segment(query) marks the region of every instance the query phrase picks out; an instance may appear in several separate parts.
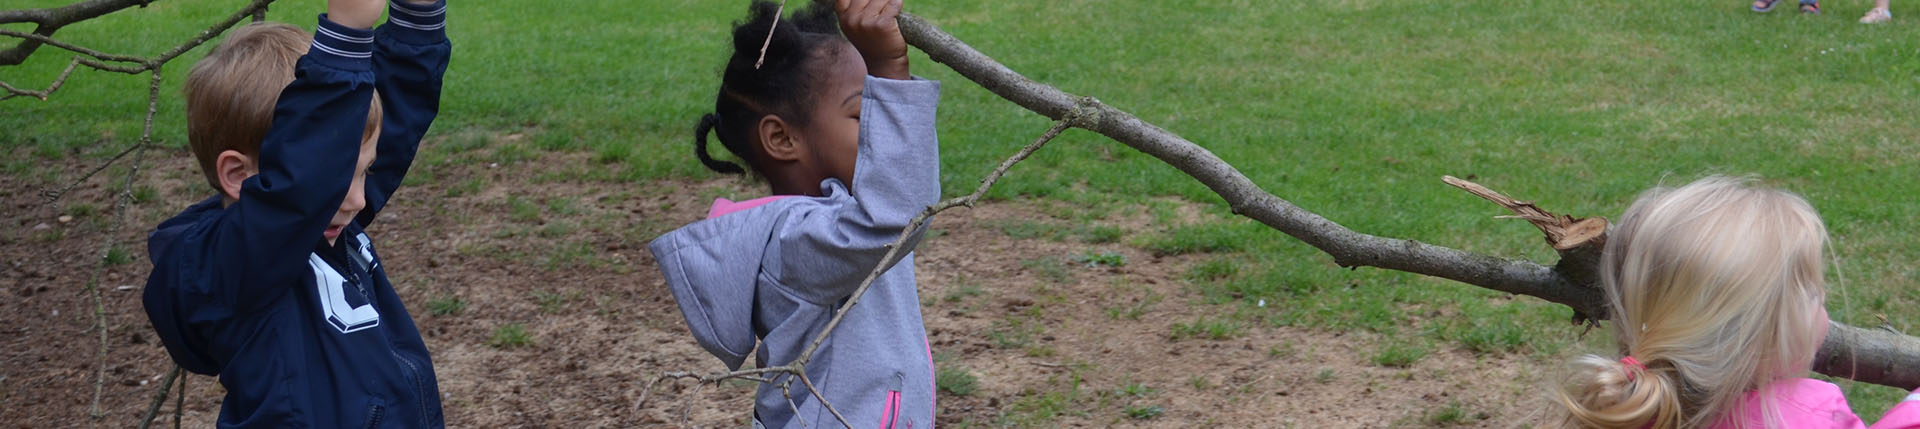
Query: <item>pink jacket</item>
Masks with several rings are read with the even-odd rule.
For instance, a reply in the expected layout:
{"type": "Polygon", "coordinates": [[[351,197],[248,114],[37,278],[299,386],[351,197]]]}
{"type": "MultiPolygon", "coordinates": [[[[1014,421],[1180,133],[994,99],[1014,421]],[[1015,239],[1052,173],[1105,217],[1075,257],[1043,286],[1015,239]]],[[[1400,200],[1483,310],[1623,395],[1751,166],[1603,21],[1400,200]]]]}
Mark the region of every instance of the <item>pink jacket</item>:
{"type": "MultiPolygon", "coordinates": [[[[1817,429],[1869,429],[1851,409],[1839,388],[1831,383],[1807,378],[1797,378],[1777,382],[1770,390],[1775,393],[1782,425],[1776,427],[1798,429],[1806,428],[1817,429]]],[[[1870,428],[1876,429],[1920,429],[1920,391],[1916,391],[1891,409],[1870,428]]],[[[1737,426],[1733,420],[1722,420],[1711,428],[1764,428],[1759,392],[1750,392],[1741,402],[1741,419],[1746,424],[1737,426]]]]}

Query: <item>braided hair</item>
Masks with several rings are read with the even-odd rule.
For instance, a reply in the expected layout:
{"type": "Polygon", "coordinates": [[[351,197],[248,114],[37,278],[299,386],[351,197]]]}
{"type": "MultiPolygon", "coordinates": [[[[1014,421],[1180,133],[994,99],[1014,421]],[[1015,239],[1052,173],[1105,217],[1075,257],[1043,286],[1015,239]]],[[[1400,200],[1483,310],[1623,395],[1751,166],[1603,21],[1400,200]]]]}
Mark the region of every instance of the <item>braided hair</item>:
{"type": "Polygon", "coordinates": [[[707,148],[707,136],[712,133],[728,151],[752,168],[759,162],[754,131],[761,119],[768,115],[779,116],[795,126],[805,126],[809,116],[804,113],[814,88],[812,75],[818,62],[827,54],[823,47],[843,42],[831,0],[815,0],[789,18],[782,19],[779,4],[766,0],[756,0],[750,5],[747,20],[736,22],[733,32],[733,53],[728,61],[716,99],[715,111],[699,118],[695,133],[695,154],[706,168],[725,174],[745,174],[740,164],[713,159],[707,148]]]}

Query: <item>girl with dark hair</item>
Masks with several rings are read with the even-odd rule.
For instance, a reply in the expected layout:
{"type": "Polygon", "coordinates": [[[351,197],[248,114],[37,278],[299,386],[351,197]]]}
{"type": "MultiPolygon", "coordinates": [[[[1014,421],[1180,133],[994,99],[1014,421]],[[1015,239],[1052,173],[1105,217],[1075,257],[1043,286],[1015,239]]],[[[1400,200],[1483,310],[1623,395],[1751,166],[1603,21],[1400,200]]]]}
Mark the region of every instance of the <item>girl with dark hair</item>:
{"type": "MultiPolygon", "coordinates": [[[[925,427],[934,424],[934,374],[917,295],[911,252],[884,261],[888,248],[922,209],[937,202],[940,193],[938,151],[934,125],[940,84],[909,76],[905,43],[897,24],[901,0],[817,0],[784,20],[778,4],[760,0],[733,30],[733,50],[716,97],[715,111],[700,118],[693,147],[700,162],[716,172],[735,174],[752,173],[765,180],[773,196],[740,202],[717,199],[706,219],[669,233],[651,243],[651,249],[697,342],[733,369],[738,369],[751,351],[759,367],[786,365],[798,358],[875,266],[888,266],[814,354],[804,371],[828,403],[796,387],[790,397],[773,384],[762,384],[756,398],[754,424],[775,428],[835,422],[828,405],[854,424],[887,427],[925,427]],[[740,162],[719,161],[707,151],[710,134],[740,162]]],[[[918,243],[925,227],[911,232],[908,249],[918,243]]]]}

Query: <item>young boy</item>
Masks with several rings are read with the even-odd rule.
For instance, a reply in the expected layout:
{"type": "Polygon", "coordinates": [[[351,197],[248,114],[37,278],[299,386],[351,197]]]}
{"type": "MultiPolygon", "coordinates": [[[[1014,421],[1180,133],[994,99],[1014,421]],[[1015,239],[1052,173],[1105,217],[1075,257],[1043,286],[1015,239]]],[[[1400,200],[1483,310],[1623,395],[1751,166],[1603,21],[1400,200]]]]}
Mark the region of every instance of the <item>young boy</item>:
{"type": "Polygon", "coordinates": [[[439,395],[428,351],[363,231],[400,185],[424,133],[436,115],[450,46],[444,34],[444,1],[330,0],[313,36],[287,24],[258,24],[240,28],[194,67],[185,86],[191,150],[216,193],[160,225],[150,236],[149,250],[154,266],[142,299],[150,320],[175,363],[192,372],[218,376],[226,392],[218,422],[221,427],[443,427],[439,395]],[[387,25],[371,30],[385,7],[392,13],[387,25]]]}

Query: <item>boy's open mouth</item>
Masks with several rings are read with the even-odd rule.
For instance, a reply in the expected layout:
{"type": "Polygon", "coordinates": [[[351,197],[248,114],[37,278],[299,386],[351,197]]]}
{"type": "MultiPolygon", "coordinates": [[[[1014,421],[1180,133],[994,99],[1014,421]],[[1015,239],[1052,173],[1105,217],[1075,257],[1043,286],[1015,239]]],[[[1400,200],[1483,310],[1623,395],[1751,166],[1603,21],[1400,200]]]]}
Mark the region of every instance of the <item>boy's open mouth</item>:
{"type": "Polygon", "coordinates": [[[340,235],[344,228],[344,225],[331,225],[322,233],[327,240],[334,240],[340,235]]]}

